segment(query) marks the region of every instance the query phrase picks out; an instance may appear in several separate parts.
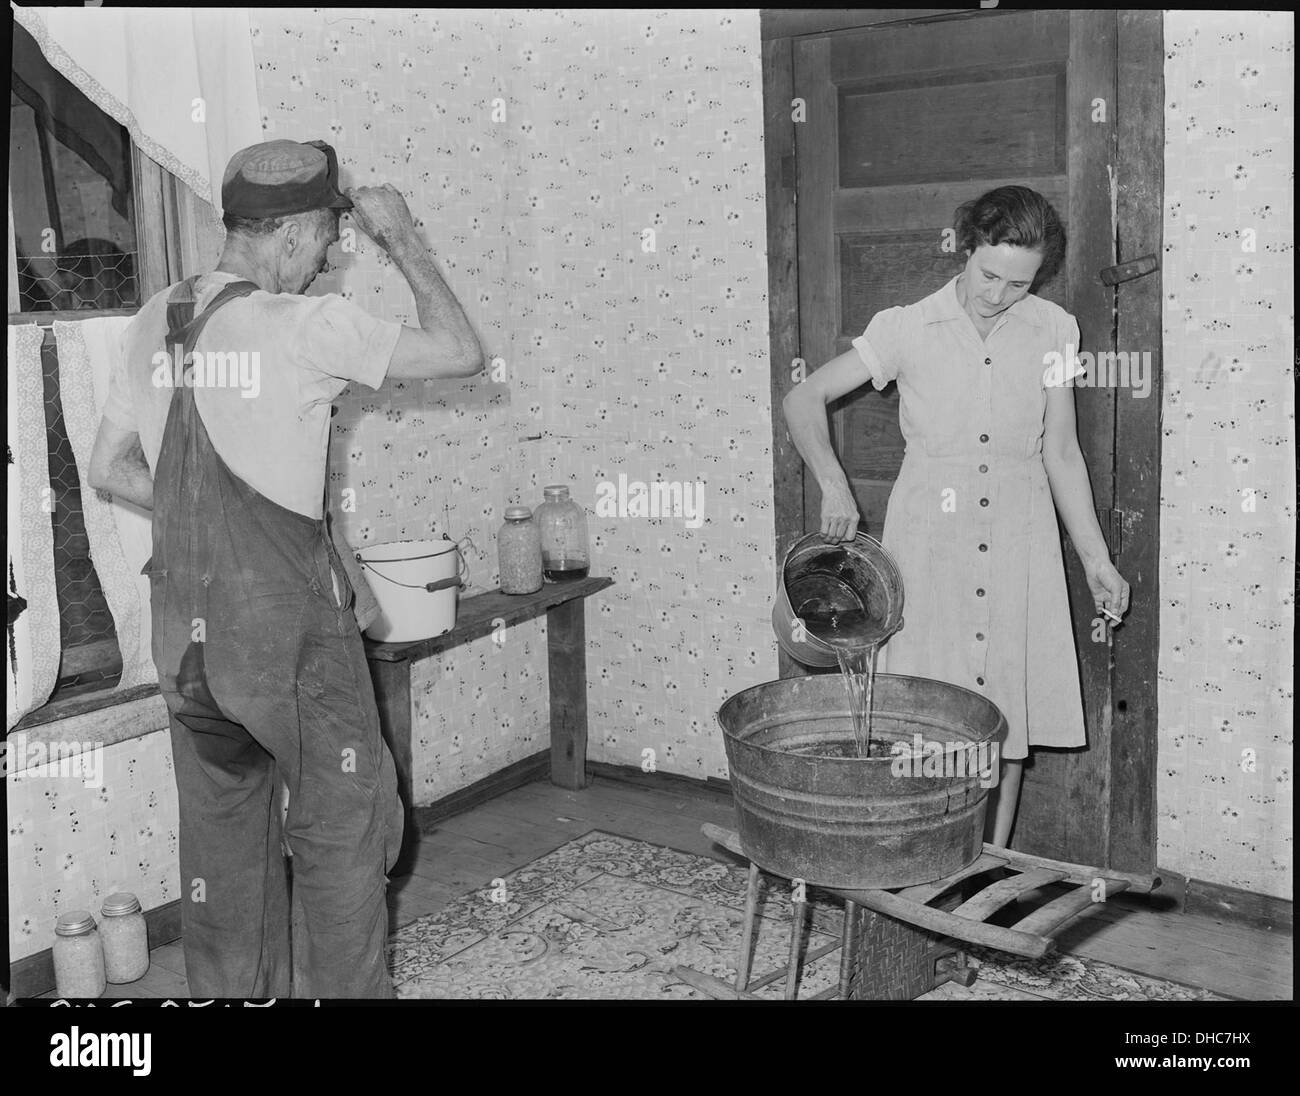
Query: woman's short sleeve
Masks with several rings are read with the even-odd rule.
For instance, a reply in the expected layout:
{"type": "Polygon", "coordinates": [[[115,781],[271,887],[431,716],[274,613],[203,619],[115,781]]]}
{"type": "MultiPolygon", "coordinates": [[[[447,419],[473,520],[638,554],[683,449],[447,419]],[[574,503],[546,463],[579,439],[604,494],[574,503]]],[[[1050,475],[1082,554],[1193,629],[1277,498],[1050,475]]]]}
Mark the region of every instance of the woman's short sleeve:
{"type": "Polygon", "coordinates": [[[878,312],[869,323],[865,332],[853,340],[852,344],[869,371],[873,386],[878,390],[882,389],[897,377],[907,354],[905,311],[902,307],[892,307],[878,312]]]}
{"type": "Polygon", "coordinates": [[[1088,371],[1080,362],[1078,355],[1080,350],[1080,333],[1076,319],[1068,313],[1063,313],[1058,335],[1058,344],[1064,367],[1065,385],[1072,386],[1077,379],[1086,375],[1088,371]]]}

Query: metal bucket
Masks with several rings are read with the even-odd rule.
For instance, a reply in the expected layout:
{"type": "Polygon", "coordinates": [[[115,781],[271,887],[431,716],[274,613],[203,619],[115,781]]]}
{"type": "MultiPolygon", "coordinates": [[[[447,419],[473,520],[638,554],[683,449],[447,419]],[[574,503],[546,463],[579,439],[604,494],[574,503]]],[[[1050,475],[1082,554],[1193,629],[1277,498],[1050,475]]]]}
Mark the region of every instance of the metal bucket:
{"type": "Polygon", "coordinates": [[[854,739],[848,699],[841,675],[819,675],[766,682],[729,697],[717,715],[723,731],[741,843],[747,855],[762,869],[792,879],[845,889],[888,889],[934,881],[973,863],[982,850],[987,788],[997,781],[998,749],[1008,725],[996,705],[971,690],[925,678],[879,674],[874,685],[872,740],[915,747],[915,737],[950,749],[931,761],[894,756],[861,759],[853,755],[854,739]],[[817,751],[847,752],[847,756],[816,756],[817,751]],[[792,753],[791,749],[811,749],[808,755],[792,753]]]}
{"type": "Polygon", "coordinates": [[[827,667],[837,665],[837,649],[861,648],[882,643],[903,625],[903,581],[897,564],[879,542],[861,532],[848,543],[831,542],[818,533],[807,535],[792,546],[781,569],[771,620],[781,647],[794,659],[807,666],[827,667]]]}

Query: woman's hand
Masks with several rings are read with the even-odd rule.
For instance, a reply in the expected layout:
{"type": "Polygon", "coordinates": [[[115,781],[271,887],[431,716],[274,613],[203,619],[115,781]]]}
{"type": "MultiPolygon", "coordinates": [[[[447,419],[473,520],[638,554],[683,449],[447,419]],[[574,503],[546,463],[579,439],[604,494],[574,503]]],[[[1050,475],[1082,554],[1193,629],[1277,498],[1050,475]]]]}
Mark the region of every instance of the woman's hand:
{"type": "Polygon", "coordinates": [[[838,485],[823,490],[821,512],[821,534],[833,542],[850,542],[856,535],[860,519],[858,508],[851,492],[847,485],[838,485]]]}
{"type": "MultiPolygon", "coordinates": [[[[1122,618],[1129,608],[1130,586],[1107,557],[1098,560],[1084,563],[1085,574],[1098,614],[1106,610],[1118,617],[1122,618]]],[[[1114,627],[1119,621],[1108,619],[1108,625],[1114,627]]]]}

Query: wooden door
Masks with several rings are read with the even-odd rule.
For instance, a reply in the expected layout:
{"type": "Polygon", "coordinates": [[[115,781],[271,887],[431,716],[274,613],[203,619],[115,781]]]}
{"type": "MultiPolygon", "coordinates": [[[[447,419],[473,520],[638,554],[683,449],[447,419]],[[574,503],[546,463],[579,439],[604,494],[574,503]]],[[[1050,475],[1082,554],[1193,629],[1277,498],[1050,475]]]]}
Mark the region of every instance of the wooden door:
{"type": "MultiPolygon", "coordinates": [[[[995,186],[1017,182],[1043,193],[1060,212],[1070,241],[1065,266],[1053,281],[1035,290],[1078,318],[1083,348],[1096,353],[1115,349],[1117,293],[1097,276],[1116,260],[1118,16],[1113,11],[1050,11],[966,13],[904,22],[768,41],[765,85],[769,95],[769,185],[794,182],[794,228],[781,222],[781,197],[769,195],[769,242],[777,251],[792,239],[798,261],[794,279],[778,261],[771,276],[773,293],[798,302],[798,355],[811,371],[847,349],[877,311],[927,297],[960,271],[965,260],[945,234],[957,205],[995,186]],[[773,116],[785,101],[782,49],[787,47],[792,124],[786,129],[773,116]]],[[[1154,862],[1154,799],[1138,807],[1148,832],[1112,863],[1111,818],[1113,665],[1111,643],[1094,641],[1092,601],[1074,551],[1065,551],[1090,746],[1074,751],[1035,751],[1026,772],[1014,845],[1026,851],[1088,864],[1150,868],[1154,862]]],[[[889,494],[903,459],[896,387],[880,392],[866,386],[831,407],[832,437],[870,534],[881,537],[889,494]]],[[[1116,392],[1098,387],[1076,392],[1078,428],[1104,533],[1116,506],[1116,392]]],[[[777,422],[775,451],[778,527],[799,493],[803,531],[820,524],[820,493],[815,479],[790,461],[782,423],[777,422]]],[[[773,298],[774,370],[790,337],[776,333],[779,302],[773,298]]],[[[1151,673],[1142,702],[1154,725],[1154,677],[1151,673]]],[[[1146,424],[1142,445],[1158,450],[1158,429],[1146,424]]],[[[792,538],[788,527],[778,535],[778,553],[792,538]]],[[[774,396],[789,386],[774,374],[774,396]]],[[[1153,787],[1154,755],[1146,759],[1153,787]]],[[[1158,39],[1150,63],[1160,64],[1158,39]]]]}

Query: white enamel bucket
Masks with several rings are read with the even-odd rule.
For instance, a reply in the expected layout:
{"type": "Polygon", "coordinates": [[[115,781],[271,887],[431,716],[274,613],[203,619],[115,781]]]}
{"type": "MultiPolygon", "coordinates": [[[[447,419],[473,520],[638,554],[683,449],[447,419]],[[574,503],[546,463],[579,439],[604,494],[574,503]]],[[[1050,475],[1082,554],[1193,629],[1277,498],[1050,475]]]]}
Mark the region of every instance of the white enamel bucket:
{"type": "Polygon", "coordinates": [[[412,642],[445,634],[455,627],[459,591],[468,576],[467,566],[458,545],[447,538],[435,540],[386,542],[358,549],[356,555],[379,605],[381,615],[365,630],[368,637],[379,642],[412,642]]]}

